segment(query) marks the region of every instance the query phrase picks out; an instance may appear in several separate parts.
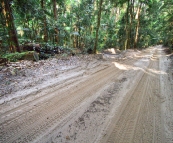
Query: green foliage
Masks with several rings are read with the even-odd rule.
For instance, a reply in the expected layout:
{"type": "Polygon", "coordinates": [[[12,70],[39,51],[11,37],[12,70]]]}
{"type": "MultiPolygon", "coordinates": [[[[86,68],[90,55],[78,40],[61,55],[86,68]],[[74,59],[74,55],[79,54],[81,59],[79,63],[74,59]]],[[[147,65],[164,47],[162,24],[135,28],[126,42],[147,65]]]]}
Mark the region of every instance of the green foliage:
{"type": "Polygon", "coordinates": [[[2,56],[4,58],[8,59],[8,61],[12,62],[16,62],[16,61],[24,59],[25,56],[31,53],[32,52],[24,52],[20,53],[16,52],[17,53],[9,53],[2,56]]]}
{"type": "Polygon", "coordinates": [[[172,50],[173,44],[173,14],[172,16],[173,10],[173,1],[169,0],[164,0],[166,1],[162,1],[162,7],[160,9],[160,13],[163,13],[159,16],[159,20],[160,24],[158,28],[158,31],[161,31],[159,32],[160,36],[160,39],[163,43],[165,46],[169,46],[172,50]]]}
{"type": "MultiPolygon", "coordinates": [[[[50,49],[55,46],[66,47],[71,47],[69,48],[63,48],[65,52],[69,53],[75,49],[86,52],[89,49],[93,49],[96,37],[97,22],[97,18],[99,7],[99,0],[95,1],[91,0],[56,0],[57,19],[54,17],[53,2],[52,0],[44,0],[44,8],[41,7],[41,1],[29,0],[12,0],[12,10],[14,18],[14,22],[16,26],[18,34],[18,39],[21,46],[26,41],[30,41],[40,43],[45,48],[50,49]],[[47,33],[47,41],[44,40],[45,32],[47,33]],[[45,43],[49,43],[46,48],[45,43]]],[[[98,43],[97,50],[100,50],[113,47],[122,49],[129,48],[134,48],[136,35],[138,36],[137,44],[137,48],[141,48],[162,43],[171,47],[173,44],[173,6],[173,0],[136,0],[134,3],[130,0],[116,0],[118,1],[109,0],[107,1],[103,1],[103,5],[101,9],[102,15],[101,14],[100,28],[98,36],[98,43]],[[139,17],[136,19],[137,11],[141,4],[142,4],[139,17]],[[137,28],[139,21],[139,27],[137,28]]],[[[2,55],[6,54],[9,50],[8,46],[10,42],[8,39],[9,35],[2,11],[0,14],[0,40],[0,54],[2,55]]],[[[43,59],[52,56],[51,54],[46,54],[42,53],[40,55],[43,59]]],[[[16,58],[20,58],[21,55],[16,58]]]]}

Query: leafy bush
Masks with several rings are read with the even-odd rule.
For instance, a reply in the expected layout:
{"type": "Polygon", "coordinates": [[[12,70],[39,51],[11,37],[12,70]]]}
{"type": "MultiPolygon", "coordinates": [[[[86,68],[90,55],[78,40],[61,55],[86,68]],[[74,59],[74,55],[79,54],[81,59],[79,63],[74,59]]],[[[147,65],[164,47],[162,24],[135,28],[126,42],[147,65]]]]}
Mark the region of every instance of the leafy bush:
{"type": "Polygon", "coordinates": [[[9,53],[2,56],[4,58],[8,59],[8,61],[15,62],[19,60],[25,59],[23,58],[31,52],[24,52],[20,53],[16,52],[17,53],[9,53]]]}

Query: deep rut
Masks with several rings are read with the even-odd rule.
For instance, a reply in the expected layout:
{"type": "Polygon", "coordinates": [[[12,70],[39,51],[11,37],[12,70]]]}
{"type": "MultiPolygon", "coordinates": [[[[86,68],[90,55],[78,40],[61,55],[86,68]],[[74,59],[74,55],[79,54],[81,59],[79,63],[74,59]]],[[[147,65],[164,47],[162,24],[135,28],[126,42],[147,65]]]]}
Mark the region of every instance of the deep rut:
{"type": "MultiPolygon", "coordinates": [[[[49,98],[43,102],[39,103],[35,105],[31,109],[22,111],[22,113],[14,115],[12,119],[10,117],[6,119],[1,122],[0,127],[1,133],[0,131],[0,136],[2,136],[2,142],[31,142],[39,138],[49,131],[49,129],[55,126],[57,126],[63,118],[72,112],[78,105],[91,96],[99,89],[112,79],[112,77],[115,77],[121,73],[123,72],[113,66],[110,67],[106,68],[105,68],[94,73],[85,80],[77,85],[70,87],[74,89],[72,90],[57,90],[53,91],[47,95],[45,96],[49,96],[53,98],[49,99],[49,98]],[[105,78],[100,78],[103,77],[105,78]]],[[[25,104],[20,107],[21,108],[17,107],[16,109],[12,109],[12,113],[15,110],[22,110],[22,107],[25,107],[25,104]]],[[[130,60],[125,62],[125,64],[129,64],[131,65],[134,61],[135,60],[130,60]]],[[[69,88],[67,87],[69,86],[65,87],[63,88],[69,88]]],[[[33,102],[35,102],[34,99],[33,102]]]]}
{"type": "Polygon", "coordinates": [[[143,75],[135,89],[132,89],[132,93],[127,95],[131,97],[129,97],[129,100],[125,103],[121,105],[123,107],[121,107],[123,111],[121,112],[113,118],[112,122],[109,126],[106,136],[103,137],[101,141],[103,143],[140,143],[138,142],[147,143],[155,142],[158,143],[162,143],[163,141],[162,128],[160,103],[161,101],[159,93],[160,93],[159,88],[159,75],[156,73],[158,72],[154,73],[151,72],[152,70],[159,71],[159,64],[157,54],[154,54],[154,55],[150,61],[150,63],[147,70],[143,73],[143,75]]]}

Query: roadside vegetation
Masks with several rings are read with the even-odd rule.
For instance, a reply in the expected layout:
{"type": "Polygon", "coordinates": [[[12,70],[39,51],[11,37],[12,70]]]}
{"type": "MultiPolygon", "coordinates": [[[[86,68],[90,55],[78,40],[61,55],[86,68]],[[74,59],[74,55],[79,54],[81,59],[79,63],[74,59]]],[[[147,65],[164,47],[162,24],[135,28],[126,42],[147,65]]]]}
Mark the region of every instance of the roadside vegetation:
{"type": "Polygon", "coordinates": [[[36,51],[39,56],[34,56],[36,61],[39,59],[46,59],[57,54],[61,54],[74,55],[80,53],[86,54],[87,53],[96,53],[105,49],[114,48],[122,50],[131,49],[140,49],[148,47],[152,45],[162,44],[171,48],[173,48],[173,0],[120,0],[116,1],[108,0],[41,0],[37,1],[33,0],[0,0],[0,55],[1,61],[6,61],[1,58],[6,58],[10,61],[16,61],[22,59],[23,54],[29,54],[24,51],[36,51]]]}

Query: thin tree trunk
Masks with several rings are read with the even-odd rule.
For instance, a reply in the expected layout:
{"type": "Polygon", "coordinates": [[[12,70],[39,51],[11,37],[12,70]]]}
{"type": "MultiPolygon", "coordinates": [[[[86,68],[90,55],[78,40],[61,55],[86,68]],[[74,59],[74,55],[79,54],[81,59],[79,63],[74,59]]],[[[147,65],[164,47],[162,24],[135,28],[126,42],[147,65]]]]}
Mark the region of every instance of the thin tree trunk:
{"type": "Polygon", "coordinates": [[[53,9],[54,19],[57,20],[57,10],[56,5],[56,3],[57,5],[56,0],[53,0],[53,9]]]}
{"type": "Polygon", "coordinates": [[[126,15],[126,29],[125,27],[126,31],[126,38],[124,48],[125,50],[129,48],[129,9],[130,5],[129,7],[130,0],[128,0],[128,3],[126,15]]]}
{"type": "Polygon", "coordinates": [[[79,35],[76,36],[76,44],[77,46],[75,47],[79,48],[80,46],[79,47],[80,43],[80,22],[79,21],[80,17],[77,13],[77,18],[76,31],[77,31],[79,35]]]}
{"type": "Polygon", "coordinates": [[[102,9],[103,0],[100,0],[99,5],[99,10],[97,20],[96,34],[94,49],[93,52],[95,55],[96,53],[98,42],[98,37],[100,25],[100,21],[101,17],[102,9]]]}
{"type": "MultiPolygon", "coordinates": [[[[58,18],[57,15],[57,10],[56,6],[57,4],[56,0],[52,0],[53,4],[53,9],[54,19],[56,22],[58,18]]],[[[56,26],[55,29],[55,40],[56,44],[58,44],[59,38],[58,36],[59,32],[58,28],[56,26]]]]}
{"type": "Polygon", "coordinates": [[[13,17],[11,7],[10,0],[1,0],[2,10],[3,13],[5,18],[6,24],[7,30],[8,28],[9,40],[9,44],[11,52],[21,52],[21,50],[19,44],[16,30],[13,17]]]}
{"type": "Polygon", "coordinates": [[[137,20],[136,31],[134,42],[134,48],[137,48],[138,38],[139,33],[140,19],[140,15],[142,4],[141,2],[140,5],[138,8],[137,15],[136,16],[137,20]]]}
{"type": "Polygon", "coordinates": [[[130,16],[130,21],[129,34],[129,38],[128,36],[129,40],[128,39],[129,42],[129,47],[127,48],[129,48],[133,47],[134,43],[133,38],[132,39],[133,35],[132,32],[134,20],[134,0],[131,0],[130,3],[130,14],[129,12],[130,16]]]}
{"type": "MultiPolygon", "coordinates": [[[[43,19],[44,27],[44,42],[48,42],[48,37],[47,26],[47,22],[45,12],[44,13],[43,19]]],[[[41,0],[41,7],[44,12],[45,9],[44,0],[41,0]]]]}

